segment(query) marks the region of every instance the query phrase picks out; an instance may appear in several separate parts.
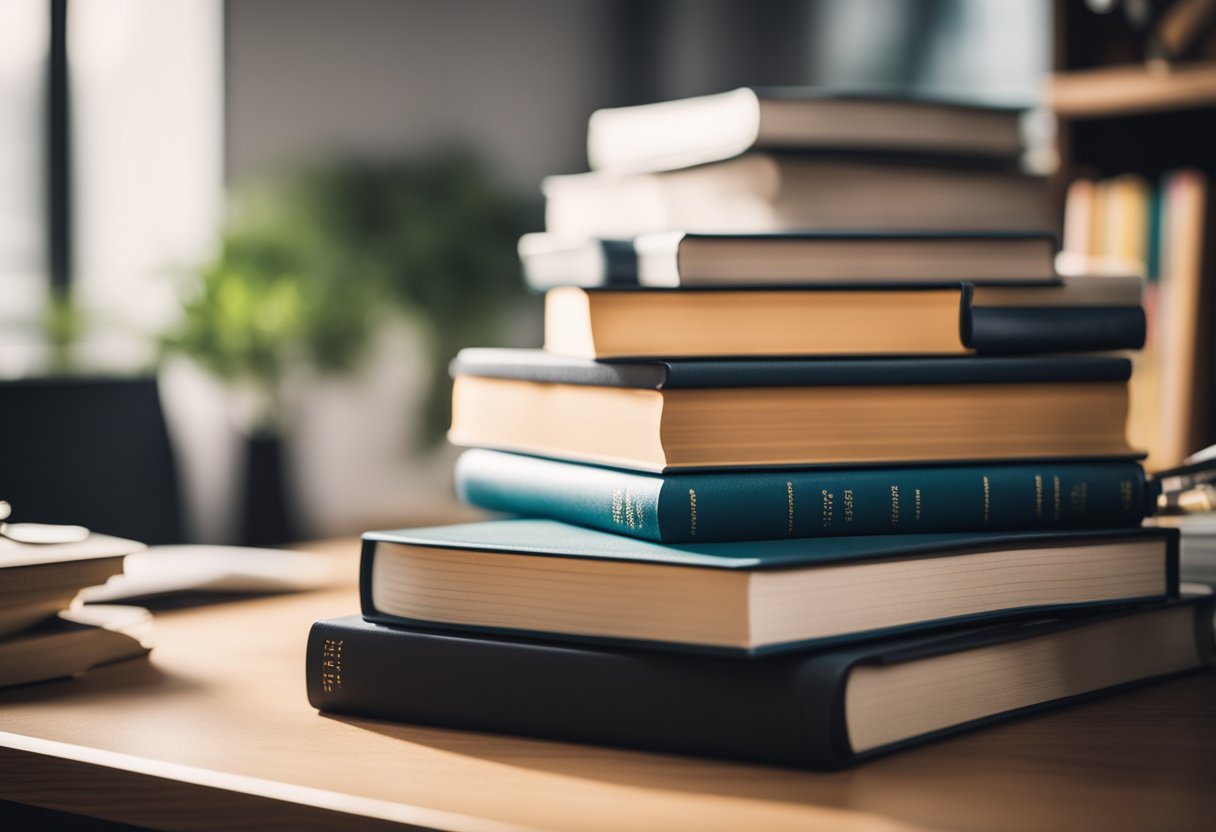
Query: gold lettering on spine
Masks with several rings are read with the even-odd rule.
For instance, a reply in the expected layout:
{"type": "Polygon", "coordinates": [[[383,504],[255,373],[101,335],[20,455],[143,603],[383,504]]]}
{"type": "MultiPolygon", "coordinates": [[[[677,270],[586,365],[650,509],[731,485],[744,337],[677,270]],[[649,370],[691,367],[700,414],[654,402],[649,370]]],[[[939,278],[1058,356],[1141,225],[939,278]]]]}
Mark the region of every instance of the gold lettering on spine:
{"type": "Polygon", "coordinates": [[[612,493],[611,512],[614,525],[622,525],[624,522],[624,492],[620,489],[614,489],[612,493]]]}
{"type": "Polygon", "coordinates": [[[891,503],[891,526],[898,526],[900,519],[900,494],[898,485],[890,485],[891,503]]]}
{"type": "Polygon", "coordinates": [[[990,485],[989,476],[982,476],[983,488],[983,521],[986,525],[990,519],[990,485]]]}
{"type": "Polygon", "coordinates": [[[787,533],[792,533],[794,529],[794,489],[791,481],[786,481],[787,495],[787,533]]]}
{"type": "Polygon", "coordinates": [[[843,513],[844,523],[852,523],[854,519],[854,491],[846,488],[843,492],[843,503],[844,509],[843,513]]]}
{"type": "Polygon", "coordinates": [[[1061,515],[1061,484],[1059,476],[1053,476],[1053,497],[1054,519],[1058,521],[1061,515]]]}
{"type": "Polygon", "coordinates": [[[1119,483],[1121,506],[1124,511],[1131,511],[1133,502],[1132,496],[1133,494],[1133,483],[1129,480],[1124,480],[1119,483]]]}
{"type": "Polygon", "coordinates": [[[1041,475],[1034,475],[1035,495],[1035,516],[1036,520],[1042,520],[1043,504],[1043,480],[1041,475]]]}
{"type": "Polygon", "coordinates": [[[321,688],[323,693],[332,693],[342,687],[342,659],[344,643],[343,639],[324,639],[322,647],[322,655],[321,688]]]}
{"type": "Polygon", "coordinates": [[[914,518],[917,523],[921,520],[922,494],[921,489],[917,488],[914,492],[914,518]]]}
{"type": "Polygon", "coordinates": [[[821,493],[822,499],[821,520],[823,529],[831,527],[834,517],[834,493],[822,488],[821,493]]]}
{"type": "Polygon", "coordinates": [[[697,501],[695,489],[689,489],[690,525],[690,536],[695,538],[697,530],[697,501]]]}
{"type": "Polygon", "coordinates": [[[1085,511],[1087,507],[1088,487],[1088,482],[1081,482],[1071,487],[1069,491],[1069,510],[1075,513],[1081,513],[1085,511]]]}

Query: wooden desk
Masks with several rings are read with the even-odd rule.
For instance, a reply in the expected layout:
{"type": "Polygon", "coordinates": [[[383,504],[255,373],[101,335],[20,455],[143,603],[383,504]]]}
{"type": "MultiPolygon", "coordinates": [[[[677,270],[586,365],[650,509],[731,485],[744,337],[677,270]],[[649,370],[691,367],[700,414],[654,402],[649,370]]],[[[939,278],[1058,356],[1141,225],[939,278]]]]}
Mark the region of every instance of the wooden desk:
{"type": "MultiPolygon", "coordinates": [[[[416,828],[452,830],[607,829],[994,830],[1154,830],[1216,827],[1216,675],[1198,675],[964,735],[838,773],[822,774],[317,715],[305,701],[303,654],[311,621],[357,611],[354,585],[301,595],[257,599],[158,613],[152,659],[111,666],[73,680],[0,692],[0,798],[156,828],[416,828]]],[[[346,553],[354,580],[354,544],[346,553]]]]}

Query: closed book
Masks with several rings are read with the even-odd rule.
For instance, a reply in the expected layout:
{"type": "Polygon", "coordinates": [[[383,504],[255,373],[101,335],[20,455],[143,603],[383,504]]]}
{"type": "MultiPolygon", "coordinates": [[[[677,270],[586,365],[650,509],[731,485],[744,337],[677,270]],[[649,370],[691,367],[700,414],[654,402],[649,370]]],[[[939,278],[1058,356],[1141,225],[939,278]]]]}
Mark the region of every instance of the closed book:
{"type": "Polygon", "coordinates": [[[4,637],[50,619],[69,606],[82,589],[106,583],[109,578],[122,573],[126,555],[146,549],[142,543],[100,534],[90,534],[84,540],[64,543],[23,543],[0,536],[0,637],[4,637]]]}
{"type": "MultiPolygon", "coordinates": [[[[658,644],[677,649],[756,654],[899,630],[1043,609],[1163,599],[1178,593],[1177,533],[1173,530],[1136,528],[1117,531],[917,534],[682,544],[659,544],[546,520],[523,519],[365,533],[361,564],[361,602],[368,620],[486,631],[510,631],[556,638],[658,644]]],[[[895,510],[914,511],[914,497],[908,495],[895,510]]]]}
{"type": "Polygon", "coordinates": [[[920,359],[655,361],[599,362],[532,351],[464,351],[454,362],[453,419],[449,437],[454,443],[657,472],[692,469],[829,466],[1094,458],[1133,455],[1125,439],[1129,364],[1125,359],[1087,356],[1039,358],[930,358],[920,359]]]}
{"type": "Polygon", "coordinates": [[[875,232],[841,231],[773,234],[702,234],[675,232],[644,235],[631,240],[578,239],[568,240],[542,233],[527,234],[519,240],[519,252],[528,286],[539,291],[559,286],[721,287],[946,281],[981,283],[1057,283],[1054,267],[1056,240],[1051,234],[1019,232],[875,232]]]}
{"type": "Polygon", "coordinates": [[[1138,526],[1146,514],[1147,498],[1142,466],[1130,461],[863,468],[840,470],[733,471],[655,475],[473,448],[463,453],[456,465],[456,491],[463,502],[493,511],[552,519],[657,542],[679,543],[929,532],[1008,531],[1138,526]],[[912,510],[904,510],[903,501],[911,499],[912,510]]]}
{"type": "Polygon", "coordinates": [[[85,604],[60,613],[36,626],[0,641],[0,687],[18,685],[74,676],[108,663],[146,655],[150,651],[151,615],[143,608],[128,606],[85,604]]]}
{"type": "Polygon", "coordinates": [[[937,98],[887,97],[810,88],[742,88],[716,94],[637,106],[602,109],[593,113],[588,124],[588,156],[592,169],[630,172],[667,170],[727,159],[754,148],[848,150],[960,156],[1006,160],[1014,159],[1023,151],[1019,109],[937,98]]]}
{"type": "MultiPolygon", "coordinates": [[[[1031,293],[1024,287],[974,287],[968,284],[910,286],[819,286],[796,289],[589,289],[559,286],[545,295],[545,350],[559,354],[598,359],[700,357],[958,355],[989,352],[1027,354],[1140,348],[1145,338],[1145,316],[1141,306],[1048,306],[1030,301],[1050,288],[1031,293]]],[[[1058,290],[1062,301],[1070,294],[1066,286],[1058,290]]]]}
{"type": "Polygon", "coordinates": [[[380,626],[353,616],[314,623],[308,638],[306,671],[309,702],[322,711],[445,727],[738,759],[814,769],[833,769],[948,734],[1199,668],[1212,662],[1212,604],[1197,599],[1161,606],[943,632],[937,634],[742,661],[727,657],[658,654],[654,652],[380,626]]]}
{"type": "Polygon", "coordinates": [[[564,237],[628,238],[653,232],[764,233],[787,231],[1054,231],[1055,220],[1044,178],[1013,171],[876,156],[781,153],[748,153],[732,159],[669,172],[628,174],[598,172],[551,176],[541,183],[545,198],[545,231],[564,237]]]}

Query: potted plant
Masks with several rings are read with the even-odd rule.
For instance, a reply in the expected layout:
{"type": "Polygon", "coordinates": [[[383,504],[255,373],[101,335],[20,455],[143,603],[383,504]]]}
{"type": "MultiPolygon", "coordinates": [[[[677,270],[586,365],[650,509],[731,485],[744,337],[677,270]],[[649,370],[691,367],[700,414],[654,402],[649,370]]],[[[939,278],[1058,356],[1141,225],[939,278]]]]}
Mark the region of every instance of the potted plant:
{"type": "Polygon", "coordinates": [[[520,298],[515,242],[521,229],[518,207],[489,177],[480,163],[467,153],[450,153],[413,163],[344,162],[306,170],[241,192],[221,233],[216,255],[192,274],[186,284],[180,325],[164,339],[165,349],[186,354],[224,382],[238,403],[247,437],[242,533],[245,544],[277,543],[292,537],[290,501],[282,473],[282,443],[289,425],[284,380],[302,365],[323,373],[346,373],[357,367],[378,327],[391,315],[405,316],[422,331],[432,382],[418,439],[423,445],[442,436],[450,408],[445,367],[459,346],[490,338],[501,313],[520,298]]]}

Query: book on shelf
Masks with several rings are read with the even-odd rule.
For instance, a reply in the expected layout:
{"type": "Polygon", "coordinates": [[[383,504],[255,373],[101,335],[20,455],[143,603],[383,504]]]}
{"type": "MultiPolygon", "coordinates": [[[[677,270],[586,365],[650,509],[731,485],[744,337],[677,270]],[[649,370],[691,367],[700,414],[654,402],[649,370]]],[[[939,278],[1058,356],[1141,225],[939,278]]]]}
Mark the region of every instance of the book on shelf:
{"type": "MultiPolygon", "coordinates": [[[[364,534],[360,578],[362,610],[367,619],[390,624],[422,624],[473,631],[525,633],[541,637],[655,645],[753,655],[900,630],[1037,610],[1164,599],[1178,594],[1177,533],[1170,529],[881,535],[690,544],[659,544],[546,520],[519,519],[364,534]]],[[[899,511],[915,511],[913,496],[910,503],[899,511]]]]}
{"type": "Polygon", "coordinates": [[[536,291],[571,284],[589,288],[609,286],[688,287],[743,286],[950,281],[985,283],[1055,282],[1056,239],[1050,234],[1023,232],[840,232],[790,232],[782,234],[705,234],[670,232],[643,235],[632,240],[565,239],[544,233],[524,234],[518,246],[527,284],[536,291]]]}
{"type": "Polygon", "coordinates": [[[597,172],[550,176],[543,181],[546,231],[562,237],[627,238],[652,232],[759,233],[786,231],[1053,231],[1054,222],[1044,178],[1009,170],[873,156],[749,153],[726,161],[666,172],[625,175],[597,172]]]}
{"type": "Polygon", "coordinates": [[[657,656],[653,651],[546,642],[497,634],[477,637],[422,628],[387,628],[353,616],[314,623],[305,650],[309,702],[321,711],[455,728],[727,758],[816,769],[833,769],[954,732],[1088,698],[1150,680],[1194,671],[1212,663],[1212,604],[1208,598],[1195,597],[1169,604],[978,627],[749,660],[707,655],[657,656]]]}
{"type": "Polygon", "coordinates": [[[733,471],[657,475],[479,449],[465,450],[456,464],[456,491],[462,502],[492,511],[556,520],[656,542],[681,543],[880,534],[1044,530],[1062,528],[1116,528],[1137,526],[1146,515],[1149,493],[1141,466],[1131,461],[893,467],[815,470],[733,471]],[[901,510],[906,500],[912,500],[913,510],[901,510]]]}
{"type": "Polygon", "coordinates": [[[939,99],[832,93],[812,88],[742,88],[717,94],[637,106],[602,109],[591,114],[588,126],[588,159],[593,169],[626,172],[662,171],[725,160],[753,149],[804,149],[864,151],[963,156],[1007,161],[1016,159],[1023,152],[1019,110],[939,99]]]}
{"type": "Polygon", "coordinates": [[[122,573],[124,558],[129,554],[143,550],[145,545],[132,541],[99,534],[92,534],[80,542],[48,544],[21,543],[5,538],[0,539],[0,638],[24,630],[65,610],[81,590],[87,587],[103,584],[112,576],[122,573]]]}
{"type": "Polygon", "coordinates": [[[658,361],[608,364],[520,350],[518,361],[478,361],[485,351],[470,351],[454,362],[453,419],[449,437],[453,444],[521,452],[655,472],[702,468],[826,466],[1123,457],[1135,455],[1124,439],[1129,362],[1118,357],[958,358],[923,359],[658,361]]]}
{"type": "Polygon", "coordinates": [[[695,290],[554,288],[545,295],[545,350],[561,354],[602,359],[657,357],[888,355],[964,355],[976,352],[1015,354],[1136,349],[1144,342],[1145,315],[1141,306],[1068,305],[1070,287],[984,286],[939,283],[914,286],[819,286],[796,289],[709,289],[695,290]]]}
{"type": "Polygon", "coordinates": [[[1149,467],[1154,470],[1177,466],[1188,453],[1210,442],[1204,423],[1210,407],[1210,328],[1205,311],[1205,285],[1213,258],[1206,245],[1212,221],[1206,176],[1198,170],[1184,169],[1163,174],[1156,182],[1131,173],[1100,180],[1077,179],[1069,184],[1065,204],[1065,232],[1059,267],[1064,271],[1080,270],[1136,274],[1143,278],[1148,337],[1133,380],[1133,402],[1129,430],[1135,442],[1149,450],[1149,467]]]}
{"type": "Polygon", "coordinates": [[[104,664],[145,655],[150,651],[151,616],[145,608],[127,606],[89,604],[66,610],[25,631],[0,640],[0,686],[20,685],[73,676],[104,664]]]}

